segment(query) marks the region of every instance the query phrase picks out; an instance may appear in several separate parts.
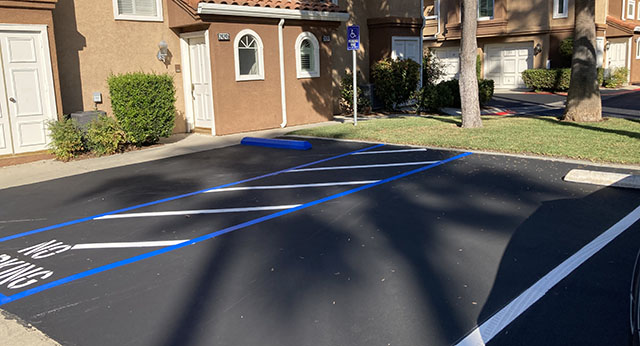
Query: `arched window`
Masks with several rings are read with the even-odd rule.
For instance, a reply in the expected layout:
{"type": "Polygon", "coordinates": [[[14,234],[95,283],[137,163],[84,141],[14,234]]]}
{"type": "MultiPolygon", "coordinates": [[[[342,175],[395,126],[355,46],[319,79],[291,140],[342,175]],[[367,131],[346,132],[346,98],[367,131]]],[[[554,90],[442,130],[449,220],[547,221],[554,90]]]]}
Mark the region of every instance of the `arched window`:
{"type": "Polygon", "coordinates": [[[319,54],[319,43],[315,36],[309,32],[303,32],[298,37],[295,44],[296,57],[297,73],[297,78],[310,78],[319,77],[319,67],[320,63],[319,54]]]}
{"type": "Polygon", "coordinates": [[[235,66],[236,78],[237,81],[253,80],[264,80],[263,46],[262,42],[258,34],[251,30],[246,29],[239,32],[236,36],[234,43],[235,66]]]}

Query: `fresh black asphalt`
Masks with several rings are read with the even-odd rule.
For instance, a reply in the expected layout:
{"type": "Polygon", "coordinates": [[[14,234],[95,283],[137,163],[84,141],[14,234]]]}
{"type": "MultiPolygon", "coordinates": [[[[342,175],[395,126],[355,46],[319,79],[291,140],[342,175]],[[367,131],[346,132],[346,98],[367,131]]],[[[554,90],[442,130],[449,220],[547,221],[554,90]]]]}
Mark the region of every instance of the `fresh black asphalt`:
{"type": "MultiPolygon", "coordinates": [[[[636,190],[609,188],[563,182],[562,177],[572,168],[590,168],[582,165],[493,155],[473,154],[418,173],[332,200],[176,250],[66,283],[0,306],[40,329],[63,345],[452,345],[563,261],[640,205],[640,193],[636,190]]],[[[236,146],[79,175],[0,191],[0,237],[4,237],[47,226],[254,177],[368,147],[373,144],[312,140],[313,149],[305,152],[236,146]]],[[[635,224],[565,279],[491,341],[488,345],[625,345],[629,326],[628,296],[633,263],[640,244],[640,223],[635,224]]],[[[55,272],[36,286],[158,249],[146,248],[70,250],[38,260],[18,253],[21,249],[52,240],[72,244],[190,239],[277,212],[262,211],[245,213],[169,216],[89,221],[0,243],[0,252],[55,272]]],[[[131,211],[148,212],[302,204],[358,187],[332,186],[294,189],[233,191],[201,194],[131,211]]],[[[394,167],[285,173],[238,185],[245,186],[319,183],[385,179],[421,166],[394,167]]],[[[443,160],[461,153],[429,149],[423,152],[347,156],[309,167],[443,160]]],[[[9,296],[24,289],[11,290],[3,284],[0,293],[9,296]]],[[[407,148],[387,145],[371,151],[407,148]]]]}

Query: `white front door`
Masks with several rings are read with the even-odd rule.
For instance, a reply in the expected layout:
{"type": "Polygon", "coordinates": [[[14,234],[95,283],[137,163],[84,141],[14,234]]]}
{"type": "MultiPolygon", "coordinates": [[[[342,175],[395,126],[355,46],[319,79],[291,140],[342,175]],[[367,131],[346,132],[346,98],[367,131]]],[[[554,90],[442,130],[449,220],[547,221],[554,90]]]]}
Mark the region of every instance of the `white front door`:
{"type": "Polygon", "coordinates": [[[515,44],[485,45],[485,53],[484,78],[494,80],[496,89],[504,88],[513,89],[526,87],[521,74],[524,70],[532,68],[533,64],[533,42],[527,42],[529,43],[515,44]]]}
{"type": "Polygon", "coordinates": [[[420,37],[393,37],[392,40],[392,55],[391,53],[393,59],[411,59],[418,63],[420,63],[421,56],[420,37]]]}
{"type": "Polygon", "coordinates": [[[193,111],[196,127],[207,128],[212,128],[213,124],[213,119],[212,96],[210,92],[210,61],[208,60],[207,47],[204,37],[188,38],[190,65],[191,88],[193,103],[193,111]]]}
{"type": "Polygon", "coordinates": [[[49,141],[46,122],[56,118],[55,100],[53,94],[52,73],[49,58],[46,29],[30,29],[28,25],[25,31],[12,28],[7,31],[5,26],[0,26],[0,128],[0,154],[21,153],[46,149],[49,141]]]}
{"type": "Polygon", "coordinates": [[[612,41],[610,44],[609,50],[607,53],[608,57],[608,67],[611,69],[622,67],[626,67],[627,59],[627,54],[628,50],[627,46],[627,42],[626,40],[622,42],[616,42],[612,41]]]}
{"type": "Polygon", "coordinates": [[[441,65],[443,66],[444,74],[438,82],[445,80],[459,79],[460,65],[460,50],[458,46],[453,48],[436,48],[432,49],[436,57],[441,65]]]}

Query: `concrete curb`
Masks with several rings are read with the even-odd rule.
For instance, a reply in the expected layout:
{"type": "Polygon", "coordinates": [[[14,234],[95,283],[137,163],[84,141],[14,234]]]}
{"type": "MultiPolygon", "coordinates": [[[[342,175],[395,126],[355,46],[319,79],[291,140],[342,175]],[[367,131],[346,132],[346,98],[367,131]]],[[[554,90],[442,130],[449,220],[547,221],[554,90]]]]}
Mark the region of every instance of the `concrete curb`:
{"type": "Polygon", "coordinates": [[[569,182],[584,183],[605,186],[619,187],[636,189],[640,189],[640,175],[625,174],[606,172],[577,169],[572,169],[564,178],[564,180],[569,182]]]}
{"type": "Polygon", "coordinates": [[[43,333],[31,325],[26,323],[15,316],[4,311],[0,310],[0,344],[5,345],[18,345],[41,346],[60,346],[60,344],[53,340],[43,333]]]}

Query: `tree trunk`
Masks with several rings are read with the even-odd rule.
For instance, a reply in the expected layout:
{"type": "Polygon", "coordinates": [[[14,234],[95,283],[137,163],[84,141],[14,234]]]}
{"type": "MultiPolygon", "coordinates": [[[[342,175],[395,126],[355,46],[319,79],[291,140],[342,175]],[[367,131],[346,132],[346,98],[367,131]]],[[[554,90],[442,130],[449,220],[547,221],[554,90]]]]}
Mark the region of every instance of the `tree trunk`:
{"type": "Polygon", "coordinates": [[[573,46],[573,52],[571,64],[571,79],[563,121],[602,121],[602,116],[601,99],[597,77],[596,31],[595,28],[595,0],[575,0],[575,24],[573,46]]]}
{"type": "Polygon", "coordinates": [[[482,122],[480,114],[478,84],[476,72],[477,41],[476,38],[478,5],[477,0],[460,0],[462,21],[461,22],[462,29],[460,63],[460,78],[459,82],[461,102],[462,120],[462,128],[473,128],[482,127],[482,122]]]}

